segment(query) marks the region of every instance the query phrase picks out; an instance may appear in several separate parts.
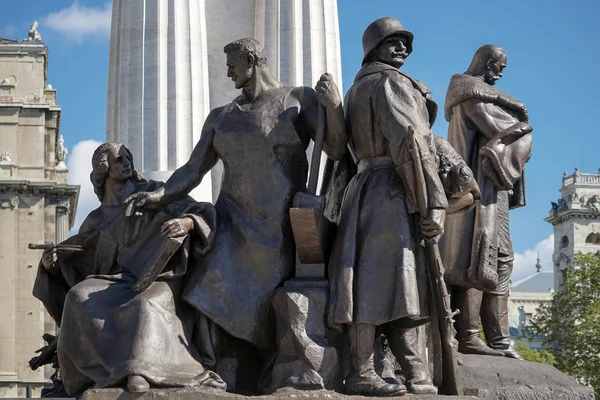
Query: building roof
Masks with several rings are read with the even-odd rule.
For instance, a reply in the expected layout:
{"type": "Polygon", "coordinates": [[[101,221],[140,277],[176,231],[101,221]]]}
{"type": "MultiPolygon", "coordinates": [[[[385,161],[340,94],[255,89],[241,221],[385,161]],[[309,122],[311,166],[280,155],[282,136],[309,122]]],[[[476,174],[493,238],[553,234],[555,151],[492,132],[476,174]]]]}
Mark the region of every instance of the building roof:
{"type": "Polygon", "coordinates": [[[18,43],[18,41],[17,40],[2,38],[0,38],[0,43],[18,43]]]}
{"type": "Polygon", "coordinates": [[[539,271],[535,273],[519,280],[513,283],[511,289],[512,292],[540,292],[547,293],[552,290],[554,290],[554,273],[550,271],[539,271]]]}

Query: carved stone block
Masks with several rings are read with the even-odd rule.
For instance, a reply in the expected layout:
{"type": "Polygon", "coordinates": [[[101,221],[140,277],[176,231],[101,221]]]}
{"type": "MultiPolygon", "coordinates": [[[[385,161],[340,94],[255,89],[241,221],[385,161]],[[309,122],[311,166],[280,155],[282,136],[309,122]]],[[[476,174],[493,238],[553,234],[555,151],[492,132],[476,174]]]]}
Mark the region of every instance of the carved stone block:
{"type": "Polygon", "coordinates": [[[461,367],[461,375],[462,383],[465,394],[475,396],[483,400],[500,399],[507,400],[594,400],[594,392],[591,388],[581,385],[572,377],[562,373],[550,365],[516,360],[510,358],[476,355],[461,354],[460,357],[463,363],[461,367]]]}
{"type": "Polygon", "coordinates": [[[299,389],[332,389],[338,385],[338,355],[334,346],[330,344],[325,326],[325,314],[328,295],[328,289],[317,287],[299,287],[293,288],[285,287],[277,290],[272,301],[277,323],[277,336],[278,352],[272,375],[272,389],[287,387],[299,389]]]}

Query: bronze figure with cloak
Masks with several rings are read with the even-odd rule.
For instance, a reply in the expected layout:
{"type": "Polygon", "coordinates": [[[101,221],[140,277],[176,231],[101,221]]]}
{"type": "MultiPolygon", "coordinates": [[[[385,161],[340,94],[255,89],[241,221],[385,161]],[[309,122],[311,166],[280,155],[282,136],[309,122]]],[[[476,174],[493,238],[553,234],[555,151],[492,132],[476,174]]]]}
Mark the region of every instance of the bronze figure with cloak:
{"type": "Polygon", "coordinates": [[[532,136],[526,107],[519,101],[493,86],[500,79],[507,64],[507,56],[503,49],[493,45],[483,45],[475,54],[470,66],[464,74],[454,75],[451,79],[445,101],[445,117],[449,121],[448,140],[473,171],[481,192],[481,199],[476,208],[468,213],[447,217],[446,232],[440,244],[446,273],[446,282],[456,288],[452,293],[453,306],[462,310],[455,323],[460,352],[521,358],[510,344],[508,325],[508,302],[509,280],[513,267],[514,256],[509,229],[509,210],[525,206],[525,164],[531,156],[532,136]],[[487,345],[479,337],[479,319],[480,315],[487,345]]]}
{"type": "Polygon", "coordinates": [[[72,396],[79,396],[87,389],[127,385],[130,392],[143,392],[152,387],[178,387],[204,385],[222,388],[226,385],[216,374],[203,368],[201,356],[194,346],[198,332],[193,309],[180,299],[184,276],[188,274],[192,253],[206,253],[213,241],[217,214],[209,203],[196,203],[190,197],[154,210],[145,210],[132,217],[125,216],[126,206],[122,204],[125,197],[138,191],[158,189],[162,182],[147,181],[135,170],[132,155],[126,147],[117,143],[105,143],[97,148],[92,159],[93,170],[90,177],[101,205],[87,216],[78,233],[61,244],[81,247],[83,251],[74,252],[52,248],[43,253],[33,291],[34,296],[41,300],[60,328],[57,350],[62,382],[67,393],[72,396]],[[144,270],[146,266],[138,264],[147,261],[143,256],[167,241],[176,241],[181,244],[168,259],[157,280],[149,283],[144,292],[133,290],[137,280],[132,271],[144,270]]]}

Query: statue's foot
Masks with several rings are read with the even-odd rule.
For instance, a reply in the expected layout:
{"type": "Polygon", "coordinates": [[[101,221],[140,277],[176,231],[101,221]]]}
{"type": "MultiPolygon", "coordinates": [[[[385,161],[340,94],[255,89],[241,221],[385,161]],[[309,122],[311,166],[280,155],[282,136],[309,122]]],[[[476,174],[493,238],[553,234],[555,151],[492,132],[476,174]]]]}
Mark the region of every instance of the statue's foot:
{"type": "Polygon", "coordinates": [[[396,384],[388,383],[373,372],[362,376],[348,378],[346,381],[345,388],[346,393],[351,395],[376,396],[382,397],[395,396],[404,396],[407,392],[406,388],[401,384],[396,384]]]}
{"type": "Polygon", "coordinates": [[[473,340],[463,341],[459,341],[458,350],[460,353],[467,354],[485,355],[494,356],[504,356],[504,352],[492,349],[488,347],[481,339],[477,338],[473,340]]]}
{"type": "Polygon", "coordinates": [[[511,358],[523,361],[524,360],[516,350],[511,346],[510,346],[506,349],[498,350],[501,351],[504,355],[506,357],[511,358]]]}
{"type": "Polygon", "coordinates": [[[129,392],[134,393],[143,393],[147,392],[150,388],[150,386],[146,379],[139,375],[130,375],[128,378],[127,387],[129,392]]]}
{"type": "Polygon", "coordinates": [[[73,397],[67,394],[61,381],[56,381],[51,388],[45,388],[41,390],[40,398],[71,398],[73,397]]]}
{"type": "Polygon", "coordinates": [[[407,383],[407,388],[410,393],[417,394],[437,394],[438,390],[437,389],[434,385],[430,384],[415,384],[407,383]]]}

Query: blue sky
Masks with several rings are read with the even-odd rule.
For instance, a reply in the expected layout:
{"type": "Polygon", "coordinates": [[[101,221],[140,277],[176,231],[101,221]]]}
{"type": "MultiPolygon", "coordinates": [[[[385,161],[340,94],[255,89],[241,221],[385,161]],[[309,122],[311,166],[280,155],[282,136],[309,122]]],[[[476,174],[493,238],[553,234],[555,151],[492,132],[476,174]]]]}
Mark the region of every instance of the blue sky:
{"type": "MultiPolygon", "coordinates": [[[[464,72],[477,48],[486,43],[498,44],[508,52],[508,65],[504,77],[496,86],[527,104],[534,131],[534,151],[527,168],[528,206],[511,213],[511,230],[521,272],[515,278],[532,271],[537,250],[541,252],[544,269],[551,269],[552,227],[542,219],[548,215],[551,200],[556,202],[563,172],[572,173],[576,165],[586,172],[597,172],[600,165],[598,154],[600,146],[596,117],[600,112],[600,24],[596,23],[600,12],[600,2],[596,0],[576,0],[572,1],[540,0],[489,2],[467,0],[443,1],[403,0],[338,0],[339,9],[344,93],[350,86],[362,59],[361,36],[366,26],[380,16],[395,16],[415,35],[414,50],[403,68],[406,72],[428,84],[441,108],[451,74],[464,72]]],[[[110,12],[110,2],[99,0],[4,0],[0,21],[0,37],[18,39],[25,38],[32,20],[40,21],[39,30],[49,50],[48,83],[58,90],[58,103],[62,105],[61,131],[72,154],[70,165],[89,165],[89,161],[76,158],[83,148],[104,140],[110,12]]],[[[433,130],[446,137],[447,124],[441,112],[433,130]]],[[[71,182],[87,181],[87,170],[73,168],[71,182]]]]}

